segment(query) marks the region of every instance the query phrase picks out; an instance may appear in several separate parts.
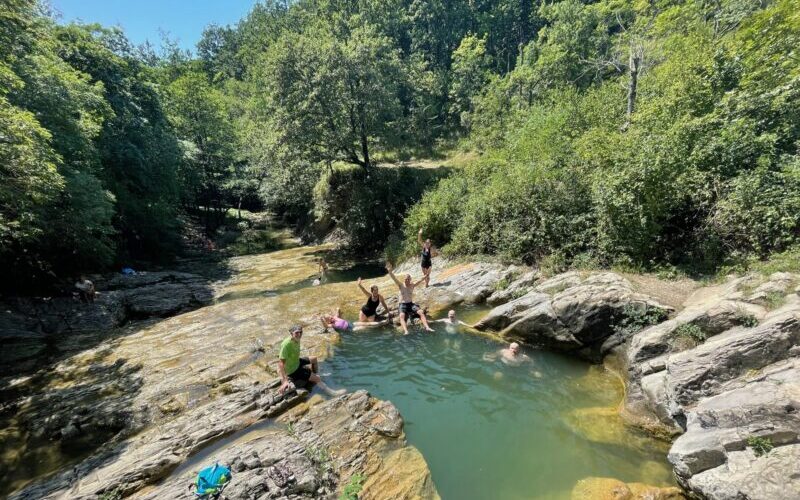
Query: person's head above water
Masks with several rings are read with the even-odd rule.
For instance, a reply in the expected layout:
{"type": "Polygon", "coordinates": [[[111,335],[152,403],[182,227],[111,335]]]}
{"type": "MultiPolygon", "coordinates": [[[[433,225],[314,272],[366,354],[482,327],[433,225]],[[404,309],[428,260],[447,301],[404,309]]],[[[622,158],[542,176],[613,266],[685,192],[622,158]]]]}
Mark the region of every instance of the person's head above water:
{"type": "Polygon", "coordinates": [[[455,310],[450,310],[448,313],[448,319],[452,321],[454,321],[456,317],[456,313],[455,310]]]}
{"type": "Polygon", "coordinates": [[[290,334],[293,339],[298,340],[302,337],[303,331],[303,329],[301,325],[293,325],[290,329],[290,334]]]}
{"type": "Polygon", "coordinates": [[[518,355],[520,350],[520,345],[516,342],[512,342],[509,346],[509,350],[514,356],[518,355]]]}

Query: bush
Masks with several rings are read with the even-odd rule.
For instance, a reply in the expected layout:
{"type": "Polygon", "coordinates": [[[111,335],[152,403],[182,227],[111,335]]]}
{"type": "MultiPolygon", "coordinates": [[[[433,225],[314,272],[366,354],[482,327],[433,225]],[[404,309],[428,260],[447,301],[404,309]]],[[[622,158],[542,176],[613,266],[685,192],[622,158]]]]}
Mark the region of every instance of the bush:
{"type": "Polygon", "coordinates": [[[420,199],[424,190],[434,185],[437,179],[447,173],[446,169],[432,169],[402,167],[376,167],[368,172],[356,167],[339,167],[323,175],[314,189],[314,208],[315,220],[321,231],[326,232],[335,227],[346,235],[348,245],[353,252],[367,253],[382,249],[393,232],[399,231],[409,207],[420,199]]]}
{"type": "Polygon", "coordinates": [[[707,334],[697,325],[689,323],[685,323],[680,325],[674,330],[673,335],[678,338],[690,341],[695,344],[699,344],[703,342],[707,339],[707,334]]]}
{"type": "Polygon", "coordinates": [[[363,484],[366,480],[365,476],[359,473],[355,473],[350,478],[342,493],[339,498],[339,500],[358,500],[359,494],[363,488],[363,484]]]}
{"type": "Polygon", "coordinates": [[[719,237],[732,247],[750,251],[764,258],[772,252],[784,250],[800,240],[800,160],[795,159],[792,164],[781,170],[775,171],[762,168],[744,174],[732,180],[729,184],[728,191],[718,204],[713,220],[714,228],[719,237]]]}
{"type": "Polygon", "coordinates": [[[627,336],[636,333],[649,326],[659,323],[668,317],[665,311],[658,308],[646,306],[642,307],[635,304],[626,304],[623,309],[622,318],[619,319],[614,326],[615,333],[619,333],[627,336]]]}
{"type": "Polygon", "coordinates": [[[751,448],[757,457],[768,454],[774,447],[770,438],[751,436],[747,437],[747,446],[751,448]]]}

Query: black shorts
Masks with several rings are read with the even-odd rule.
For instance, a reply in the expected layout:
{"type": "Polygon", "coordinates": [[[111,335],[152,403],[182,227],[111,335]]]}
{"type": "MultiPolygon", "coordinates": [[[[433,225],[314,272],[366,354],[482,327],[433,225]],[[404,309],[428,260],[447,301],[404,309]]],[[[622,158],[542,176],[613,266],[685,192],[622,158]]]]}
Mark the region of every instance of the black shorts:
{"type": "Polygon", "coordinates": [[[299,360],[300,364],[296,370],[287,376],[293,381],[300,381],[307,382],[312,374],[311,365],[309,358],[305,357],[301,357],[299,360]]]}
{"type": "Polygon", "coordinates": [[[421,264],[421,268],[424,270],[422,271],[426,271],[432,268],[432,263],[423,261],[421,264]]]}
{"type": "Polygon", "coordinates": [[[412,302],[407,303],[400,303],[399,309],[401,313],[404,313],[408,319],[410,319],[418,316],[417,314],[420,309],[418,305],[412,302]]]}
{"type": "Polygon", "coordinates": [[[363,307],[362,305],[361,311],[366,317],[370,317],[378,315],[377,314],[377,308],[373,310],[364,305],[363,307]]]}

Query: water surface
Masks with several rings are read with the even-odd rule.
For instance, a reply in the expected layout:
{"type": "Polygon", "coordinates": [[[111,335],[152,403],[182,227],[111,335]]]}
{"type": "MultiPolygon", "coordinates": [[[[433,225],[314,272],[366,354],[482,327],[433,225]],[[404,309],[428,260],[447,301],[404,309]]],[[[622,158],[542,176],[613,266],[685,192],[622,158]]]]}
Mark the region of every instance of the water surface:
{"type": "Polygon", "coordinates": [[[526,351],[532,361],[521,366],[507,366],[500,361],[483,359],[503,347],[495,341],[479,335],[450,333],[440,323],[435,334],[414,333],[405,337],[392,330],[358,332],[345,335],[323,367],[334,385],[367,390],[378,398],[391,400],[404,416],[407,439],[421,451],[430,467],[438,491],[443,499],[567,499],[576,481],[589,476],[611,477],[628,482],[638,481],[658,485],[673,485],[666,459],[666,446],[626,429],[615,412],[622,395],[619,380],[604,369],[555,354],[538,351],[526,351]]]}

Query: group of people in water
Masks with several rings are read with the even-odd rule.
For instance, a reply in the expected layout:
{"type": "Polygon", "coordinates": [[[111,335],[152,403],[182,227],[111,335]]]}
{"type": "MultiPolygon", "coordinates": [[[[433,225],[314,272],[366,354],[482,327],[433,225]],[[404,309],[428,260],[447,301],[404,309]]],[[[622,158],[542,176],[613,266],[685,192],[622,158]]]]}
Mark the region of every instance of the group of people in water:
{"type": "MultiPolygon", "coordinates": [[[[421,265],[423,277],[415,282],[410,274],[406,274],[402,281],[394,274],[392,264],[386,263],[386,271],[399,289],[399,322],[404,334],[408,335],[409,323],[418,318],[426,332],[433,332],[425,310],[413,301],[414,290],[424,283],[426,288],[430,285],[430,277],[432,269],[432,258],[438,254],[429,239],[422,240],[422,228],[416,235],[421,248],[421,265]]],[[[333,391],[325,385],[318,373],[318,365],[316,357],[300,357],[300,341],[303,332],[302,325],[293,325],[290,330],[290,335],[281,343],[278,366],[281,379],[280,393],[284,393],[290,382],[313,383],[329,394],[336,395],[344,391],[333,391]]],[[[325,330],[332,329],[338,332],[345,332],[391,324],[392,314],[377,285],[372,285],[368,291],[359,277],[357,284],[359,289],[367,298],[359,313],[359,321],[351,322],[343,318],[339,308],[329,314],[323,314],[320,319],[325,330]],[[382,306],[384,315],[379,315],[377,309],[382,306]]],[[[528,356],[521,352],[519,343],[512,342],[508,347],[485,357],[488,361],[499,358],[505,363],[515,365],[529,360],[528,356]]],[[[450,328],[472,326],[457,319],[455,310],[449,310],[447,317],[434,321],[446,325],[450,328]]],[[[319,260],[319,278],[314,280],[314,285],[322,284],[328,267],[323,258],[319,260]]]]}

